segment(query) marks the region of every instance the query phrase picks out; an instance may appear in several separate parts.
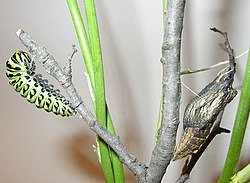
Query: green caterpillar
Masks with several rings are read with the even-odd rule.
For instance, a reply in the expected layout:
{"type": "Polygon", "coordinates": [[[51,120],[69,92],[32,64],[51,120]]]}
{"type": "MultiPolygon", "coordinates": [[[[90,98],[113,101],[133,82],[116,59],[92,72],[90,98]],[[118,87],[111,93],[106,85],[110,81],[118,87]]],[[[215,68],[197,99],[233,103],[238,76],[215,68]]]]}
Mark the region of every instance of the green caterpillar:
{"type": "Polygon", "coordinates": [[[19,51],[14,53],[12,57],[7,60],[6,65],[7,70],[6,74],[9,80],[9,84],[13,86],[15,90],[20,93],[22,97],[26,98],[29,102],[35,104],[36,107],[45,109],[48,112],[52,112],[57,115],[66,116],[70,116],[75,115],[76,112],[75,109],[68,100],[66,100],[64,96],[59,93],[59,90],[55,90],[53,85],[48,85],[48,80],[42,78],[42,74],[35,74],[35,64],[27,53],[23,51],[19,51]]]}

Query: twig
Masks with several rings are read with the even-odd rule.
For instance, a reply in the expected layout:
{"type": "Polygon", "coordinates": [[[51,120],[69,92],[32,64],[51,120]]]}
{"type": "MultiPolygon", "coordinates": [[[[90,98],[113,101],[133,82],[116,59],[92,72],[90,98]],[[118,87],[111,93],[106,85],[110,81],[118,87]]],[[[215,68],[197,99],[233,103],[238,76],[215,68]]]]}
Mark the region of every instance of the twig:
{"type": "Polygon", "coordinates": [[[215,28],[211,28],[209,29],[215,32],[219,33],[223,36],[225,41],[224,44],[228,52],[229,56],[229,66],[230,68],[234,68],[234,73],[236,69],[235,67],[236,63],[235,62],[234,51],[231,47],[229,43],[228,37],[228,33],[227,32],[223,32],[214,27],[215,28]]]}
{"type": "Polygon", "coordinates": [[[72,66],[72,60],[77,51],[77,48],[76,50],[75,45],[72,45],[72,51],[69,55],[67,64],[66,65],[63,69],[63,72],[67,74],[71,74],[72,70],[71,64],[72,66]]]}
{"type": "Polygon", "coordinates": [[[126,148],[122,143],[118,136],[114,136],[101,125],[96,119],[88,108],[84,104],[81,98],[77,92],[71,80],[71,73],[65,73],[61,68],[56,60],[47,52],[45,47],[40,46],[29,34],[25,32],[21,29],[17,30],[17,34],[23,45],[27,47],[29,51],[35,58],[37,60],[42,64],[48,74],[52,75],[63,87],[69,96],[73,105],[76,106],[76,110],[81,116],[87,124],[91,130],[92,130],[106,142],[117,154],[120,158],[123,163],[137,176],[138,180],[145,179],[145,172],[146,166],[139,161],[136,157],[129,153],[129,152],[126,148]]]}
{"type": "MultiPolygon", "coordinates": [[[[209,67],[207,67],[195,70],[189,69],[183,70],[181,71],[181,75],[184,75],[196,73],[209,70],[220,66],[225,65],[229,63],[229,60],[224,60],[226,61],[222,61],[209,67]]],[[[247,54],[249,51],[249,49],[245,51],[239,55],[235,57],[235,61],[236,60],[247,54]]]]}
{"type": "Polygon", "coordinates": [[[180,69],[180,58],[181,40],[181,36],[183,25],[183,21],[185,4],[185,0],[169,0],[167,3],[167,12],[164,12],[163,18],[164,22],[164,35],[162,49],[162,56],[161,60],[163,67],[162,90],[162,102],[163,100],[162,119],[161,126],[159,130],[158,140],[152,154],[149,166],[147,177],[148,182],[156,183],[161,181],[164,174],[165,174],[167,166],[169,165],[170,161],[173,156],[174,149],[176,141],[176,135],[179,122],[179,111],[181,94],[180,69]]]}
{"type": "Polygon", "coordinates": [[[182,183],[186,182],[189,178],[189,174],[183,174],[185,175],[181,175],[180,178],[175,182],[178,183],[182,183]]]}

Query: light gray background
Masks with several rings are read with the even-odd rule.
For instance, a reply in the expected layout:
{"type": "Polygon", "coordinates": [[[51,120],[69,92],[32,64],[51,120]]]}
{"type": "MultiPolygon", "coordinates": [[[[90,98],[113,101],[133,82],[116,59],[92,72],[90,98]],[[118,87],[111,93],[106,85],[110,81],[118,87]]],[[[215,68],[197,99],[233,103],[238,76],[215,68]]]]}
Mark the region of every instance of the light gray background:
{"type": "MultiPolygon", "coordinates": [[[[1,92],[0,99],[1,103],[0,108],[0,182],[11,183],[45,183],[92,182],[96,183],[104,182],[101,171],[92,148],[95,136],[78,116],[67,118],[62,118],[36,108],[14,92],[5,75],[5,61],[16,51],[24,48],[19,41],[15,33],[18,28],[22,28],[28,32],[41,44],[47,47],[48,51],[63,65],[68,55],[71,51],[71,44],[75,44],[79,47],[67,6],[66,1],[39,1],[1,0],[0,5],[0,80],[1,92]]],[[[160,51],[162,40],[162,8],[161,1],[146,0],[128,1],[107,0],[96,2],[103,53],[105,72],[107,99],[117,132],[131,152],[147,163],[154,144],[154,137],[159,105],[161,89],[161,74],[160,51]]],[[[215,26],[223,30],[228,31],[231,43],[237,55],[243,52],[249,48],[250,32],[250,18],[249,14],[250,4],[249,0],[209,0],[189,0],[186,5],[185,20],[183,32],[182,59],[182,68],[199,68],[211,65],[228,58],[226,54],[219,44],[224,42],[220,35],[210,32],[209,28],[215,26]]],[[[206,183],[215,182],[223,166],[229,142],[230,135],[223,134],[216,138],[206,151],[191,174],[190,182],[201,182],[206,183]]],[[[91,107],[90,98],[83,72],[85,71],[80,50],[74,58],[73,67],[73,79],[87,106],[91,107]]],[[[206,72],[182,77],[184,83],[197,93],[210,81],[221,68],[206,72]]],[[[231,129],[234,118],[239,96],[226,108],[222,123],[224,127],[231,129]]],[[[171,163],[163,182],[174,182],[178,177],[183,160],[171,163]]],[[[240,90],[246,59],[246,55],[238,62],[235,86],[240,90]]],[[[241,164],[249,162],[250,138],[248,129],[241,159],[241,164]]],[[[183,94],[181,115],[186,104],[194,95],[184,87],[182,87],[183,94]]],[[[38,70],[55,85],[59,87],[54,80],[45,74],[41,66],[37,64],[38,70]]],[[[136,181],[128,170],[126,176],[127,183],[136,181]]]]}

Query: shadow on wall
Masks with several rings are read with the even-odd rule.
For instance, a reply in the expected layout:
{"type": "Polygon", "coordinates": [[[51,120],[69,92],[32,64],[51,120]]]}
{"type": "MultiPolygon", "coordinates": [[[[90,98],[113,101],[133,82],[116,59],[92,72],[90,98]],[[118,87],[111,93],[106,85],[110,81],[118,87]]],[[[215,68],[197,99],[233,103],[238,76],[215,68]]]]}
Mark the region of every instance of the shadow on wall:
{"type": "Polygon", "coordinates": [[[76,136],[71,139],[67,139],[69,140],[64,143],[68,143],[64,146],[69,147],[68,151],[70,160],[73,164],[74,168],[78,169],[80,171],[86,176],[87,176],[92,179],[96,182],[102,182],[104,179],[101,168],[97,159],[95,156],[94,148],[90,146],[90,142],[94,142],[94,139],[90,136],[85,135],[87,134],[82,134],[76,136]]]}
{"type": "MultiPolygon", "coordinates": [[[[94,149],[92,146],[95,142],[95,137],[94,139],[92,135],[83,134],[79,134],[65,141],[64,140],[63,152],[68,151],[68,161],[70,161],[73,167],[82,173],[84,177],[89,177],[89,179],[92,179],[91,182],[97,183],[101,182],[99,183],[105,182],[101,167],[95,154],[94,149]]],[[[125,172],[126,182],[130,183],[135,182],[135,178],[132,173],[128,169],[124,168],[125,172]]]]}

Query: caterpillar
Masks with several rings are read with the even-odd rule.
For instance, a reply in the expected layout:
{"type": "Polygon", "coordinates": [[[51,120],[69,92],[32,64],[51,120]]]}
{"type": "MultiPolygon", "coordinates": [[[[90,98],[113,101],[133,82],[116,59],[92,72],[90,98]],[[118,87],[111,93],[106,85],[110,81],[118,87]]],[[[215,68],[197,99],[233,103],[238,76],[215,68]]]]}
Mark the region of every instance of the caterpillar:
{"type": "Polygon", "coordinates": [[[35,71],[36,67],[34,62],[26,52],[22,51],[16,51],[6,62],[6,68],[7,70],[6,75],[9,80],[9,84],[13,86],[15,91],[20,93],[21,96],[27,99],[28,102],[35,104],[37,108],[42,108],[49,112],[53,112],[54,114],[64,116],[62,117],[75,115],[76,112],[75,109],[69,101],[62,95],[58,89],[54,89],[54,85],[49,85],[47,79],[43,79],[41,74],[36,74],[35,71]]]}

